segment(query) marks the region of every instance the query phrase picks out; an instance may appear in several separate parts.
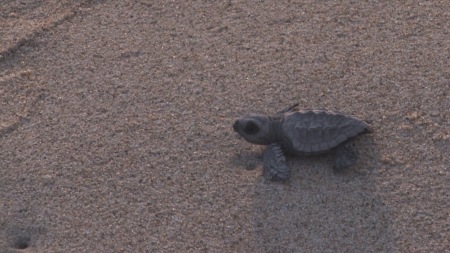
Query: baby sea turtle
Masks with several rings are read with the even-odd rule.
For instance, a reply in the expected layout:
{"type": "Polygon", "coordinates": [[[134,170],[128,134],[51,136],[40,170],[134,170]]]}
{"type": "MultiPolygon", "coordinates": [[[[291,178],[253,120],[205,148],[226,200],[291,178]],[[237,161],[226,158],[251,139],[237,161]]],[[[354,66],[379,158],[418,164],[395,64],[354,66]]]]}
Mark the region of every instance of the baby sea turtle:
{"type": "Polygon", "coordinates": [[[372,132],[366,122],[355,117],[337,112],[322,110],[297,110],[298,103],[278,112],[272,116],[268,116],[252,114],[239,118],[233,125],[233,129],[246,140],[254,144],[267,145],[263,158],[264,176],[270,179],[283,181],[289,179],[289,171],[285,159],[285,154],[294,156],[320,154],[336,149],[336,155],[332,169],[339,171],[355,164],[357,159],[357,155],[350,147],[349,142],[352,138],[360,134],[372,132]]]}

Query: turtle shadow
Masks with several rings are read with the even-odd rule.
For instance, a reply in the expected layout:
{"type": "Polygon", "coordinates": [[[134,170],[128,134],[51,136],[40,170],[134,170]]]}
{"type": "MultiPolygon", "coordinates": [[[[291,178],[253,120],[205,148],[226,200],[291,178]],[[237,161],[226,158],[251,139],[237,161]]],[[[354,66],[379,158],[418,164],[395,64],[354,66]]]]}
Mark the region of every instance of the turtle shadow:
{"type": "MultiPolygon", "coordinates": [[[[370,160],[374,161],[378,160],[379,154],[376,148],[373,147],[377,146],[371,138],[364,137],[358,137],[349,141],[349,143],[358,156],[358,160],[356,164],[350,168],[344,169],[338,172],[333,171],[338,174],[346,174],[358,171],[364,173],[374,170],[374,166],[361,166],[362,163],[365,163],[370,160]]],[[[246,170],[254,170],[258,168],[262,168],[264,151],[266,147],[264,146],[251,145],[251,148],[235,153],[230,160],[236,167],[245,169],[246,170]]],[[[312,163],[320,163],[325,161],[329,164],[327,166],[331,168],[336,157],[336,148],[326,153],[307,156],[286,156],[288,163],[303,161],[308,161],[312,163]]],[[[291,168],[291,170],[295,170],[295,168],[291,168]]]]}
{"type": "Polygon", "coordinates": [[[240,168],[244,168],[246,170],[254,170],[258,168],[258,166],[262,165],[262,154],[259,154],[255,152],[245,152],[243,153],[237,153],[232,157],[232,161],[235,166],[240,168]]]}
{"type": "Polygon", "coordinates": [[[291,169],[291,178],[285,182],[272,182],[260,177],[255,186],[256,196],[254,212],[255,239],[263,252],[392,252],[394,248],[394,235],[389,208],[376,194],[376,182],[371,176],[376,168],[378,154],[375,143],[369,139],[356,140],[354,145],[358,147],[359,160],[355,166],[342,172],[336,172],[332,170],[333,151],[329,154],[303,158],[288,158],[288,164],[291,169]]]}

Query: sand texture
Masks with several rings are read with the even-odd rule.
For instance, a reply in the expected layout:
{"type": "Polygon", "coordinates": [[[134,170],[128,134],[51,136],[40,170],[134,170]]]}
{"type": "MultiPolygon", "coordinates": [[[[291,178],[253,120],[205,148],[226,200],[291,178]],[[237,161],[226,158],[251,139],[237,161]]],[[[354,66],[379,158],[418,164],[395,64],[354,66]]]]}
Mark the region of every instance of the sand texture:
{"type": "Polygon", "coordinates": [[[2,0],[0,12],[0,253],[13,252],[450,252],[450,1],[349,1],[160,1],[156,0],[124,1],[80,0],[76,1],[2,0]],[[355,140],[354,145],[360,158],[356,166],[342,173],[334,173],[331,169],[333,154],[288,159],[292,177],[284,183],[266,181],[261,175],[263,147],[247,143],[233,131],[232,124],[237,117],[250,112],[271,114],[296,102],[303,108],[324,108],[352,114],[369,121],[374,131],[355,140]]]}

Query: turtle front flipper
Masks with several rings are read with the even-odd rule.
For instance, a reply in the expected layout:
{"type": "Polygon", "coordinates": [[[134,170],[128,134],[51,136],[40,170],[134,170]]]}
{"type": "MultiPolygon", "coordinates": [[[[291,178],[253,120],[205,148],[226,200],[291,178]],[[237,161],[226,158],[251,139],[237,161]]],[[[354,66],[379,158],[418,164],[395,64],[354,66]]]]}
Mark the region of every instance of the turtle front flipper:
{"type": "Polygon", "coordinates": [[[350,147],[350,143],[347,142],[342,144],[337,147],[336,154],[335,163],[334,161],[333,167],[334,171],[341,171],[349,167],[353,166],[356,162],[358,158],[357,153],[350,147]]]}
{"type": "Polygon", "coordinates": [[[282,114],[295,111],[299,105],[299,103],[295,103],[297,104],[294,104],[282,110],[277,112],[276,115],[282,115],[282,114]]]}
{"type": "Polygon", "coordinates": [[[263,160],[263,165],[264,169],[263,173],[264,177],[265,177],[271,180],[278,181],[286,181],[289,177],[289,169],[286,163],[285,157],[279,145],[274,143],[267,146],[267,147],[264,153],[263,160]]]}

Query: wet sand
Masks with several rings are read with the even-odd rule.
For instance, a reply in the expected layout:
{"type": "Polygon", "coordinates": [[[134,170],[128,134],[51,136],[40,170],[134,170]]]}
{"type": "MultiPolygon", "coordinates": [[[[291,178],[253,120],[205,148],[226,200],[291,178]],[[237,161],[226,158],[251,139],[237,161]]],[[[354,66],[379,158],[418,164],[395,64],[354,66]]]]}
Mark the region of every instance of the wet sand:
{"type": "Polygon", "coordinates": [[[0,8],[0,252],[449,252],[450,224],[450,122],[450,15],[450,1],[413,2],[347,1],[220,1],[30,1],[8,0],[0,8]],[[288,159],[292,177],[284,183],[266,181],[262,176],[261,155],[264,147],[252,145],[237,136],[232,127],[235,118],[250,112],[270,114],[297,102],[304,108],[323,108],[345,112],[370,121],[374,132],[354,141],[360,158],[356,166],[342,173],[334,173],[331,168],[333,155],[288,159]]]}

